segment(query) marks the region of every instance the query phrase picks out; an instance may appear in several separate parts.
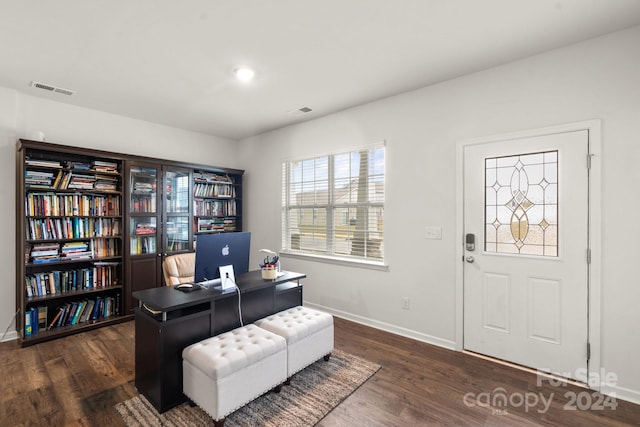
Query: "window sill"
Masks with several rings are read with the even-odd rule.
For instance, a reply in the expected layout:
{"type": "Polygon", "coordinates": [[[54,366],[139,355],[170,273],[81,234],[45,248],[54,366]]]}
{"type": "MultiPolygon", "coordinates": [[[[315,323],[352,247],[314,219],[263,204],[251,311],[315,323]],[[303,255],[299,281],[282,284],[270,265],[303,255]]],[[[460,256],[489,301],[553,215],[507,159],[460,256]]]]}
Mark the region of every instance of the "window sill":
{"type": "Polygon", "coordinates": [[[283,250],[278,254],[283,258],[291,258],[340,265],[345,266],[362,268],[383,271],[389,271],[389,266],[382,261],[377,262],[377,261],[353,259],[334,256],[311,254],[293,251],[283,250]]]}

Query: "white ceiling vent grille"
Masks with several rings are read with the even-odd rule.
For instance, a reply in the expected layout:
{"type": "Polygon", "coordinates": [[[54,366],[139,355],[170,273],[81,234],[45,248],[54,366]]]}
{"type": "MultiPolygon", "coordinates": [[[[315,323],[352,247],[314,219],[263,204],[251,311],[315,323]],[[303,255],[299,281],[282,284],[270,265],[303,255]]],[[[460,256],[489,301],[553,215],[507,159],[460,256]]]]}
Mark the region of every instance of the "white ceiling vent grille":
{"type": "Polygon", "coordinates": [[[39,82],[33,81],[32,81],[30,86],[33,87],[51,92],[63,94],[69,96],[73,96],[75,93],[75,91],[70,90],[39,82]]]}

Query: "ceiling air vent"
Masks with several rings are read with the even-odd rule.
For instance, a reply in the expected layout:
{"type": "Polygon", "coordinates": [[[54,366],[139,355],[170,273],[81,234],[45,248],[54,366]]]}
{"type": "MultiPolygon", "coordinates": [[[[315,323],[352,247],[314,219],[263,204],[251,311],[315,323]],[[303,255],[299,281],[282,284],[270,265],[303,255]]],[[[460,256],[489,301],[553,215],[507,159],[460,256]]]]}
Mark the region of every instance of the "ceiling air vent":
{"type": "Polygon", "coordinates": [[[32,81],[30,86],[33,87],[51,92],[59,93],[64,95],[71,96],[75,94],[75,91],[58,87],[51,85],[45,84],[40,82],[32,81]]]}
{"type": "Polygon", "coordinates": [[[287,113],[295,117],[303,115],[309,113],[313,111],[311,107],[306,106],[304,107],[303,107],[287,111],[287,113]]]}

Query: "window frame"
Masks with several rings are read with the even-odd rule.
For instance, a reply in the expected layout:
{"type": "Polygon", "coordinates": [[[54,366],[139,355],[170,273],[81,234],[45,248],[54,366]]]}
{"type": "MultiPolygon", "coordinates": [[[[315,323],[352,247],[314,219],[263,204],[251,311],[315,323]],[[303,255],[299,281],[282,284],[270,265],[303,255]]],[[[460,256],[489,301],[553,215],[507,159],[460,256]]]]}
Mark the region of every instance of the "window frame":
{"type": "MultiPolygon", "coordinates": [[[[282,161],[281,247],[280,254],[287,257],[312,260],[336,264],[388,270],[384,248],[384,220],[382,220],[382,227],[378,232],[381,237],[380,257],[349,255],[341,253],[336,253],[335,242],[336,233],[334,220],[340,222],[341,218],[334,218],[340,209],[355,209],[365,207],[369,209],[378,209],[384,219],[386,183],[386,143],[382,143],[355,148],[344,151],[317,155],[304,158],[282,161]],[[359,154],[363,151],[373,152],[382,148],[382,174],[371,174],[371,169],[367,170],[367,179],[376,175],[382,175],[382,200],[378,201],[369,197],[371,193],[370,188],[366,203],[355,202],[339,203],[335,200],[336,196],[334,189],[336,184],[335,157],[342,155],[347,155],[351,156],[355,153],[359,154]],[[327,158],[327,201],[322,203],[317,203],[314,197],[313,203],[291,203],[292,190],[293,184],[300,184],[304,181],[292,182],[292,169],[295,164],[315,160],[327,158]],[[325,250],[317,251],[298,248],[294,249],[291,241],[292,233],[291,217],[292,212],[298,210],[293,215],[299,214],[304,210],[314,210],[314,216],[320,210],[326,211],[326,222],[324,228],[326,243],[325,250]]],[[[314,184],[322,180],[314,179],[314,184]]]]}

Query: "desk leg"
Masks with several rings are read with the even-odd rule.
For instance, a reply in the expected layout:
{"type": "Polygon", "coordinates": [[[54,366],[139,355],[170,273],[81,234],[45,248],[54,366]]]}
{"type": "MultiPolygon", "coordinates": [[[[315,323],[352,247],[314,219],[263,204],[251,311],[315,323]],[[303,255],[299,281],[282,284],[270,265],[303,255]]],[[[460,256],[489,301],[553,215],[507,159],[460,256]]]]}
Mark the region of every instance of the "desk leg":
{"type": "Polygon", "coordinates": [[[139,392],[143,394],[159,412],[163,412],[185,401],[185,397],[182,393],[182,350],[186,347],[209,337],[212,313],[208,310],[193,317],[173,322],[161,322],[143,313],[136,313],[135,385],[139,392]]]}

